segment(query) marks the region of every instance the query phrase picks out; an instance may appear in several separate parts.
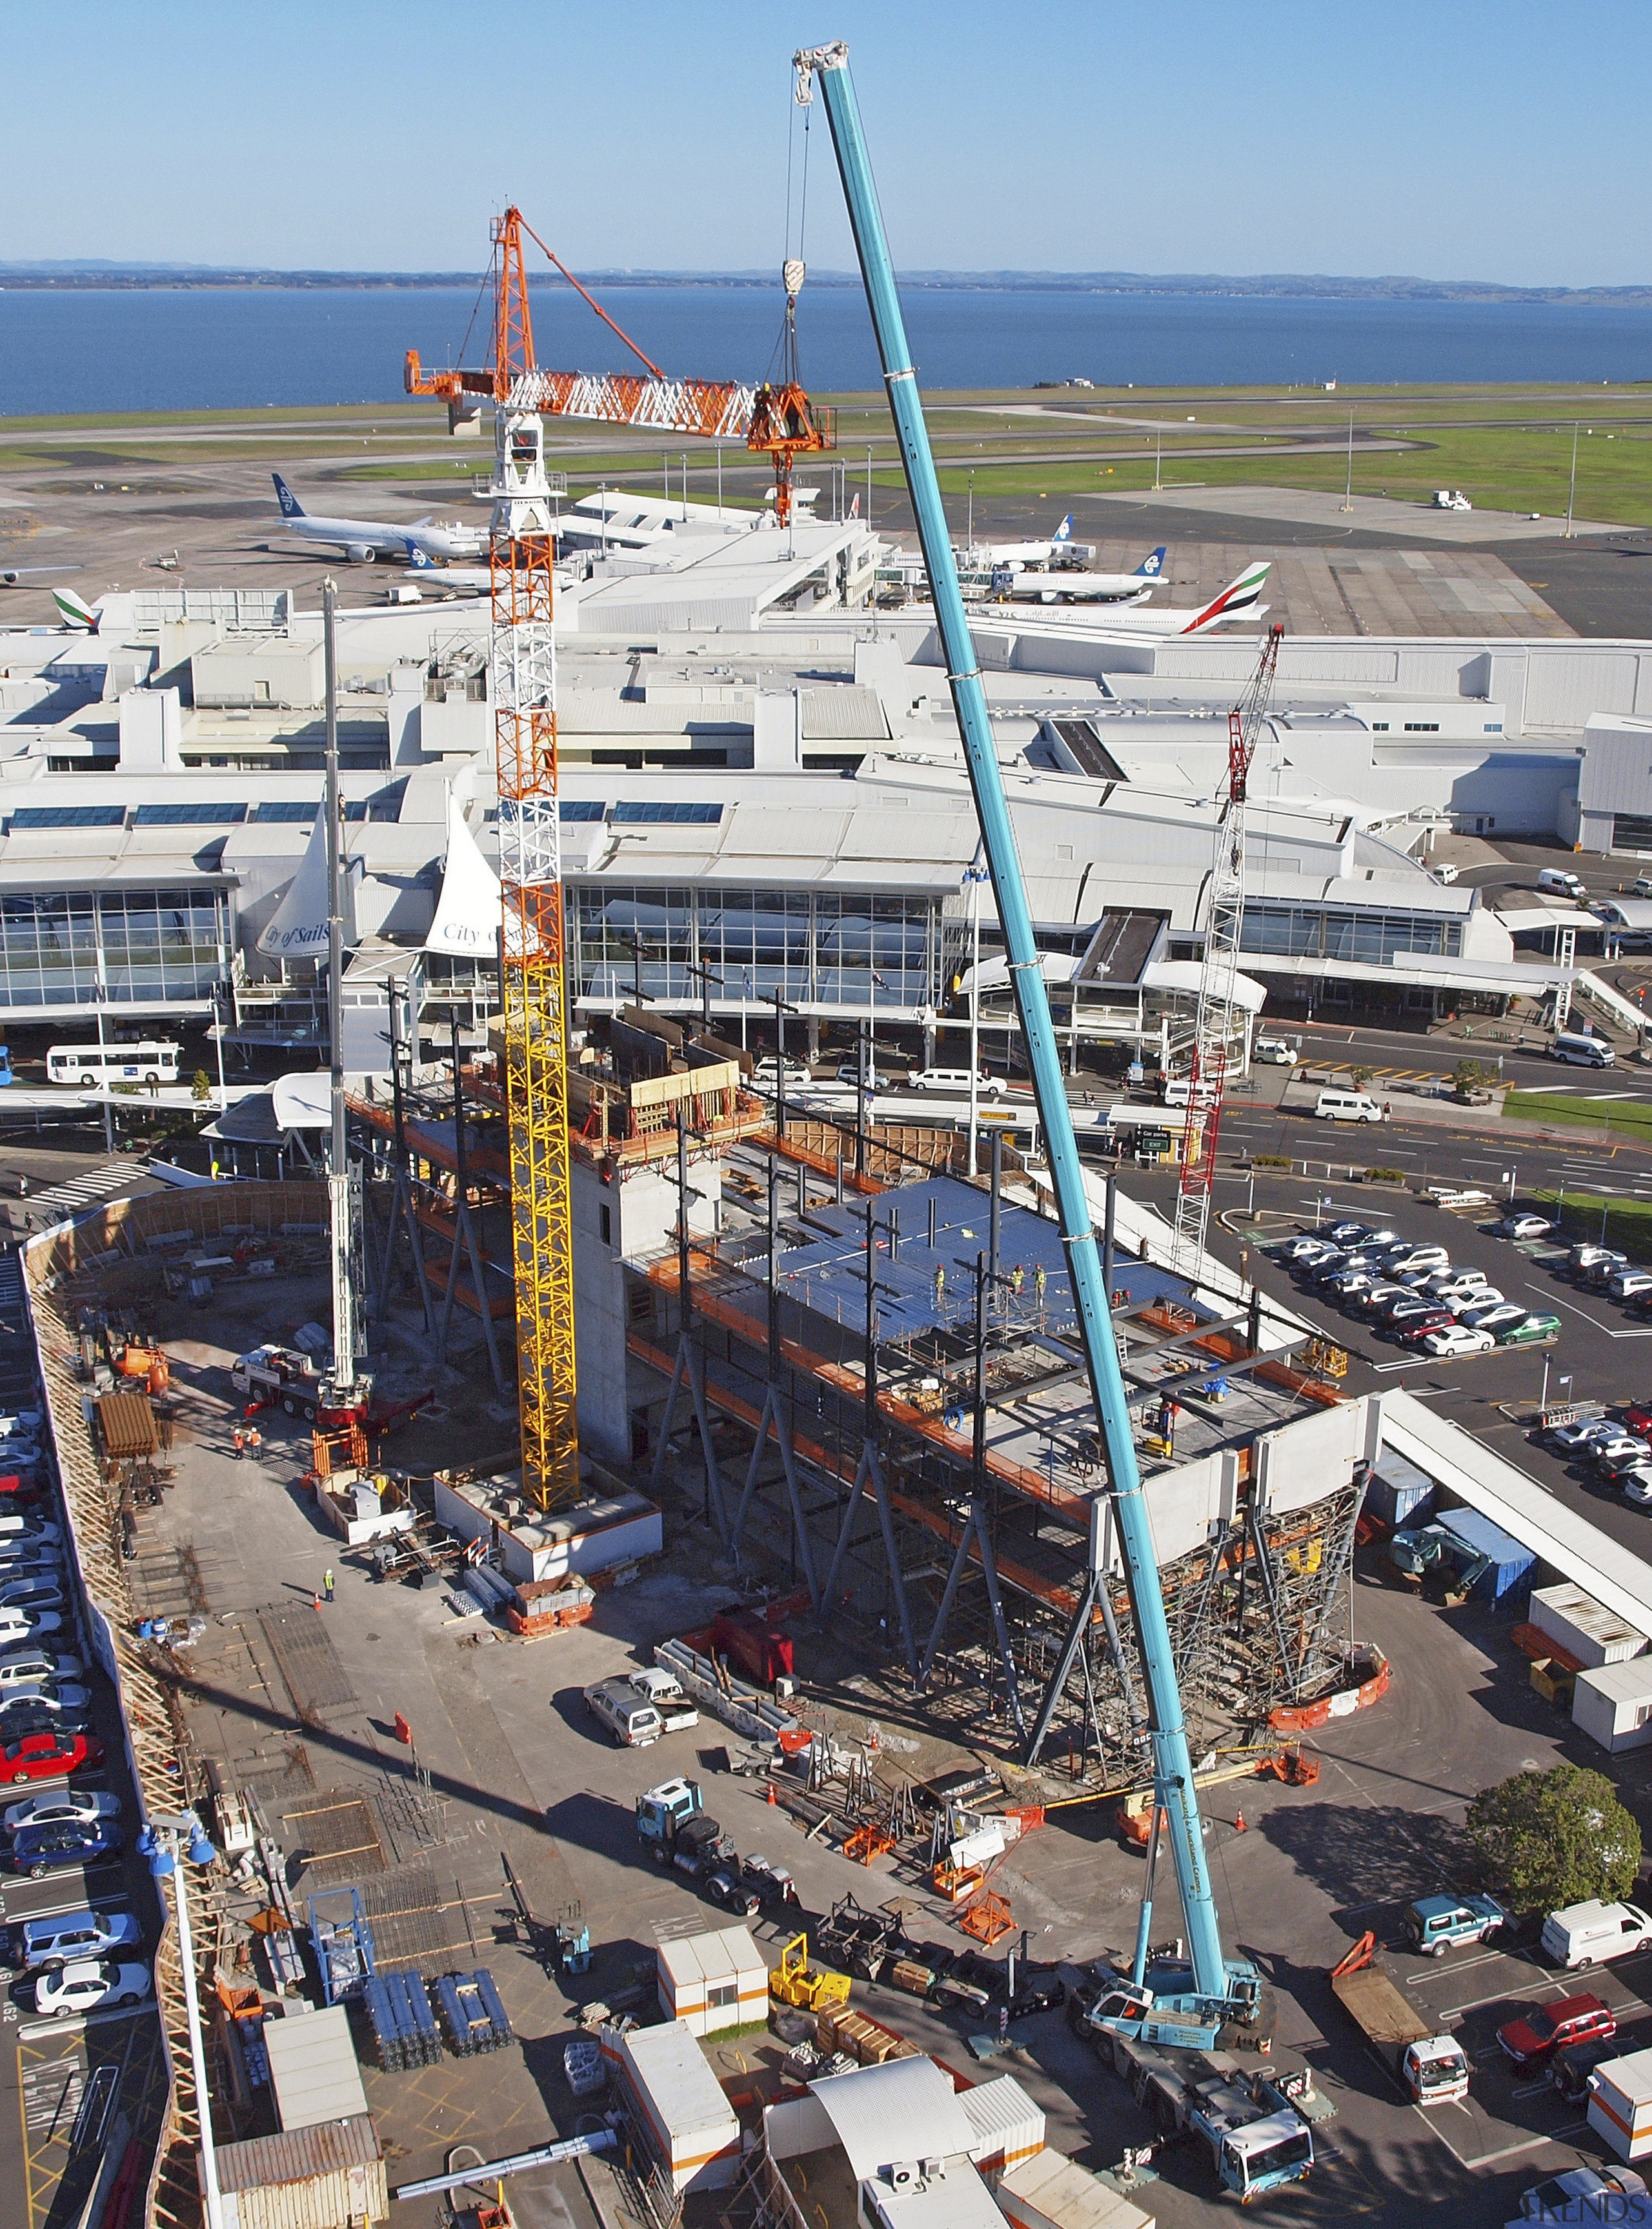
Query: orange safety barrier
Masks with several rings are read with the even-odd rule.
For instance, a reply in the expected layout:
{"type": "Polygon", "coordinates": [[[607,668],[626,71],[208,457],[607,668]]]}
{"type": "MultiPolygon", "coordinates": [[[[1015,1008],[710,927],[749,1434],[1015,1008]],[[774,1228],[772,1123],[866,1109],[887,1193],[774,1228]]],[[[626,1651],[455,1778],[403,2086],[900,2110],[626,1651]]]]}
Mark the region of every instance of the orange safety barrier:
{"type": "Polygon", "coordinates": [[[1009,1901],[998,1892],[986,1889],[959,1915],[956,1924],[961,1931],[981,1942],[989,1950],[1015,1930],[1015,1924],[1009,1901]]]}
{"type": "Polygon", "coordinates": [[[1392,1676],[1389,1661],[1378,1653],[1378,1669],[1365,1681],[1304,1707],[1279,1707],[1270,1712],[1268,1723],[1275,1731],[1284,1732],[1299,1732],[1317,1729],[1335,1719],[1372,1705],[1388,1692],[1392,1676]]]}

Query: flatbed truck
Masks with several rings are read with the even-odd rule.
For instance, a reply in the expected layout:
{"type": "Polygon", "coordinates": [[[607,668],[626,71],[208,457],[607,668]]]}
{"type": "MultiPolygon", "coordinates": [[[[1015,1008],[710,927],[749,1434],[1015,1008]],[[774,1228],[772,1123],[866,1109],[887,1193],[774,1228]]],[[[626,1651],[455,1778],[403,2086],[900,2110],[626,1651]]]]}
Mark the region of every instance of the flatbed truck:
{"type": "Polygon", "coordinates": [[[1367,1933],[1331,1974],[1332,1991],[1384,2065],[1395,2076],[1413,2103],[1429,2106],[1462,2101],[1469,2092],[1469,2065],[1461,2046],[1450,2034],[1436,2031],[1413,2008],[1375,1955],[1374,1937],[1367,1933]]]}

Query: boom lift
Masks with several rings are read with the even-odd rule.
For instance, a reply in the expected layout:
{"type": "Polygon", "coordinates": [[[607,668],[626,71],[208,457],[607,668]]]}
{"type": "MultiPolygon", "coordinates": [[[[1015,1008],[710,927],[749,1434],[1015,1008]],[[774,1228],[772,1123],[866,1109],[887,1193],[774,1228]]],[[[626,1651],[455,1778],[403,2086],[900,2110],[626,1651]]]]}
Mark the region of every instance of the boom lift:
{"type": "MultiPolygon", "coordinates": [[[[409,394],[490,398],[494,404],[496,460],[492,486],[490,691],[495,715],[502,915],[501,976],[511,1164],[519,1404],[524,1496],[541,1511],[563,1507],[579,1499],[563,924],[560,851],[552,601],[555,535],[543,454],[543,417],[559,415],[709,437],[742,435],[773,458],[780,523],[788,517],[793,454],[835,446],[835,413],[816,410],[796,382],[794,342],[781,389],[667,379],[562,266],[513,206],[493,223],[493,336],[483,368],[424,372],[416,350],[407,352],[404,382],[409,394]],[[646,367],[649,376],[554,373],[537,366],[524,260],[524,236],[532,240],[646,367]]],[[[787,269],[788,336],[802,265],[787,269]]]]}
{"type": "Polygon", "coordinates": [[[1270,1993],[1250,1962],[1224,1959],[1167,1621],[1096,1242],[1062,1075],[1060,1059],[977,658],[967,623],[845,45],[841,42],[795,55],[795,100],[807,106],[818,86],[828,119],[935,604],[939,632],[1044,1131],[1090,1388],[1105,1438],[1109,1493],[1144,1666],[1154,1785],[1163,1810],[1186,1922],[1192,1964],[1147,1960],[1144,1932],[1129,1992],[1129,2025],[1158,2028],[1178,2041],[1255,2036],[1270,2025],[1270,1993]]]}

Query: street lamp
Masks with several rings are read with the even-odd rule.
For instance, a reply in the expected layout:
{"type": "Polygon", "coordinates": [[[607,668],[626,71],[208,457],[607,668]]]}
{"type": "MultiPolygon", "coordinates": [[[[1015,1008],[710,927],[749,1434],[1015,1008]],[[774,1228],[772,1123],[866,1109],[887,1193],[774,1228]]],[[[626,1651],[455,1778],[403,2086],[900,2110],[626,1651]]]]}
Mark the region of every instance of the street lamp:
{"type": "Polygon", "coordinates": [[[1502,1172],[1502,1179],[1507,1187],[1507,1204],[1512,1206],[1514,1194],[1517,1169],[1513,1167],[1508,1171],[1502,1172]]]}
{"type": "Polygon", "coordinates": [[[173,1888],[182,1982],[184,1994],[201,2140],[201,2155],[207,2229],[225,2229],[213,2129],[192,1934],[186,1888],[179,1864],[183,1856],[198,1866],[209,1866],[218,1855],[195,1812],[190,1809],[173,1817],[155,1819],[138,1838],[138,1852],[147,1858],[157,1884],[170,1874],[173,1888]]]}

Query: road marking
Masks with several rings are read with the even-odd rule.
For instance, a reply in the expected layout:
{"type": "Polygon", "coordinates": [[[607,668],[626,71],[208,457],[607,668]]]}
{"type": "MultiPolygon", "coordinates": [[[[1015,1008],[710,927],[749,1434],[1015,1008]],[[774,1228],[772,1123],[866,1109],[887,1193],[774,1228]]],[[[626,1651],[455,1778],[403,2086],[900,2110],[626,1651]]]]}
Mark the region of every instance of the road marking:
{"type": "Polygon", "coordinates": [[[157,2010],[152,1998],[132,2007],[115,2007],[82,2015],[45,2019],[21,2024],[16,2032],[21,2040],[34,2040],[47,2037],[71,2040],[92,2027],[145,2017],[157,2010]]]}

